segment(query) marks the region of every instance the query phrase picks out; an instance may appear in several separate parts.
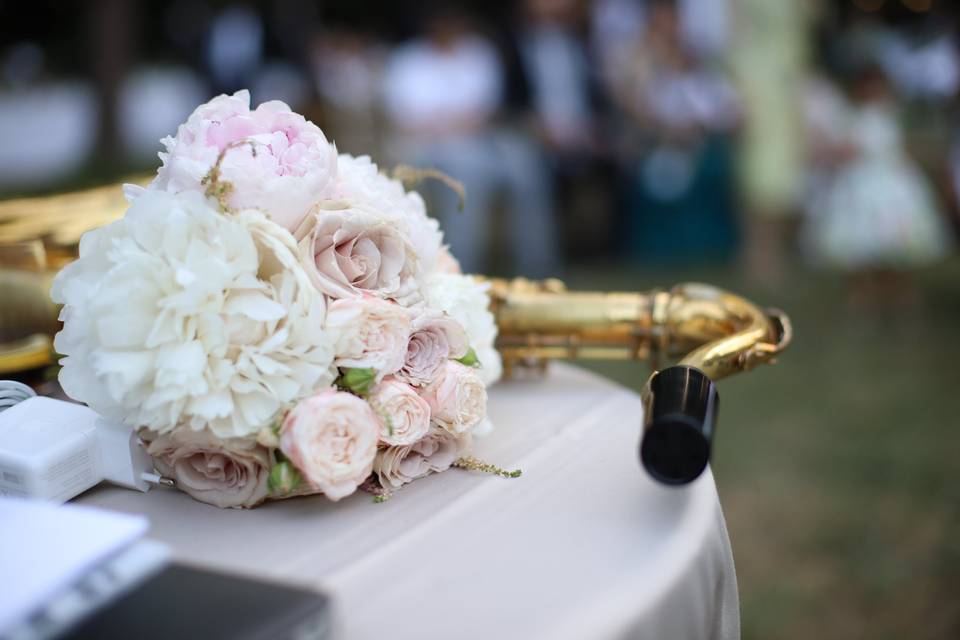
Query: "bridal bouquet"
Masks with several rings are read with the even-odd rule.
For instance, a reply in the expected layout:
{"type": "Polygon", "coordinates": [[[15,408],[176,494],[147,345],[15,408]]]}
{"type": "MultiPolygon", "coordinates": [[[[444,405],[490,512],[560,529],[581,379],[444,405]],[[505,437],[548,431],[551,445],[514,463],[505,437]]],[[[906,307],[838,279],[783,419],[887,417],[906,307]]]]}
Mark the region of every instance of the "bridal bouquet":
{"type": "Polygon", "coordinates": [[[421,197],[381,172],[369,158],[340,155],[318,127],[279,102],[267,102],[251,111],[247,91],[202,104],[172,137],[163,139],[162,166],[148,188],[126,187],[129,207],[121,220],[83,235],[78,259],[59,272],[52,289],[64,325],[54,344],[63,357],[60,382],[67,395],[136,430],[159,471],[196,499],[222,507],[252,507],[268,499],[320,493],[335,501],[363,488],[381,496],[427,474],[443,471],[466,458],[472,433],[486,429],[486,386],[499,377],[500,361],[493,345],[496,329],[484,285],[460,273],[421,197]]]}

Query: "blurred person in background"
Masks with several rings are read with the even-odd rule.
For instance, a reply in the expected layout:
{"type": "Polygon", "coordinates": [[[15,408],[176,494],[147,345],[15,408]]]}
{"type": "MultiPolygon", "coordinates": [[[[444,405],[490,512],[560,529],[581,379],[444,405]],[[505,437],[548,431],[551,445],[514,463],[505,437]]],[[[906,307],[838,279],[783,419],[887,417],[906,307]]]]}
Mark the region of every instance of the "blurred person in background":
{"type": "Polygon", "coordinates": [[[162,27],[162,57],[131,55],[130,67],[123,70],[116,98],[116,125],[125,156],[138,165],[152,166],[157,159],[160,139],[175,133],[179,124],[185,121],[197,105],[209,99],[213,95],[208,80],[202,72],[204,39],[209,30],[213,13],[206,4],[185,0],[176,0],[157,8],[158,19],[162,27]]]}
{"type": "Polygon", "coordinates": [[[263,21],[259,13],[249,5],[239,4],[226,7],[213,18],[206,41],[205,58],[206,65],[215,93],[231,94],[237,90],[250,87],[254,80],[255,74],[262,62],[264,46],[264,28],[263,21]]]}
{"type": "Polygon", "coordinates": [[[430,189],[435,211],[442,216],[446,239],[465,271],[481,271],[488,267],[494,198],[502,193],[507,221],[507,244],[514,260],[513,270],[535,277],[555,274],[559,267],[556,226],[547,171],[531,139],[495,121],[503,105],[504,81],[503,63],[493,44],[474,27],[466,14],[451,4],[422,7],[423,35],[397,48],[388,59],[384,84],[386,114],[394,132],[393,159],[421,167],[438,169],[465,184],[467,196],[464,211],[457,212],[456,195],[444,189],[430,189]]]}
{"type": "Polygon", "coordinates": [[[731,25],[730,0],[676,0],[680,23],[681,36],[690,53],[702,60],[717,60],[726,54],[729,45],[731,25]]]}
{"type": "Polygon", "coordinates": [[[683,40],[677,5],[669,0],[658,0],[648,5],[647,29],[632,57],[627,60],[615,85],[615,98],[621,110],[628,115],[635,131],[635,140],[627,169],[627,227],[625,235],[631,255],[642,260],[669,261],[683,260],[706,261],[729,259],[735,253],[738,237],[736,218],[731,137],[739,122],[739,104],[735,90],[726,77],[692,54],[683,40]]]}
{"type": "Polygon", "coordinates": [[[904,149],[902,132],[897,117],[897,101],[890,82],[879,64],[871,60],[856,65],[849,81],[849,105],[837,106],[833,129],[828,136],[816,131],[816,142],[833,169],[813,196],[803,236],[809,255],[817,264],[844,270],[851,274],[850,304],[868,310],[892,306],[913,306],[917,301],[917,291],[910,279],[910,270],[943,258],[951,248],[951,233],[939,210],[935,195],[928,180],[904,149]]]}
{"type": "Polygon", "coordinates": [[[41,186],[76,173],[88,161],[96,149],[102,106],[92,83],[88,81],[52,77],[48,75],[46,53],[40,44],[25,39],[0,51],[0,140],[0,191],[10,191],[41,186]]]}
{"type": "Polygon", "coordinates": [[[254,103],[276,100],[283,101],[296,111],[305,112],[315,96],[314,88],[310,76],[310,48],[312,37],[321,21],[318,5],[298,0],[273,0],[263,9],[264,27],[264,56],[248,86],[254,103]]]}
{"type": "Polygon", "coordinates": [[[628,67],[636,49],[640,44],[646,30],[646,4],[641,0],[594,0],[590,3],[589,34],[590,53],[595,65],[594,73],[598,76],[603,87],[609,95],[615,93],[624,68],[628,67]]]}
{"type": "Polygon", "coordinates": [[[578,0],[524,0],[520,5],[520,16],[512,38],[517,60],[511,107],[518,111],[540,146],[544,160],[552,175],[552,185],[557,211],[567,243],[567,254],[576,259],[609,249],[612,202],[607,168],[600,160],[597,109],[600,102],[598,88],[582,33],[584,15],[578,0]]]}
{"type": "Polygon", "coordinates": [[[347,26],[338,26],[317,33],[311,49],[311,66],[315,88],[322,102],[322,121],[332,135],[339,151],[358,155],[369,154],[376,160],[383,157],[382,145],[384,132],[381,104],[386,52],[384,47],[367,33],[347,26]]]}
{"type": "Polygon", "coordinates": [[[960,94],[954,97],[953,124],[950,134],[949,147],[947,154],[946,180],[947,186],[946,191],[949,195],[951,208],[954,214],[951,218],[954,226],[954,237],[960,237],[960,94]]]}
{"type": "Polygon", "coordinates": [[[591,151],[594,144],[593,100],[589,64],[584,46],[577,32],[578,6],[576,0],[524,0],[521,25],[517,39],[520,57],[532,109],[534,130],[545,145],[552,160],[561,165],[577,162],[591,151]]]}
{"type": "Polygon", "coordinates": [[[733,0],[733,34],[730,58],[745,113],[739,153],[739,171],[741,192],[747,215],[745,266],[750,277],[772,285],[779,284],[794,231],[803,183],[803,161],[801,99],[800,93],[806,73],[810,33],[808,22],[812,3],[796,0],[733,0]]]}
{"type": "Polygon", "coordinates": [[[848,127],[849,105],[838,82],[825,70],[814,72],[804,82],[801,93],[801,107],[805,157],[804,186],[802,205],[804,232],[810,227],[810,219],[818,216],[823,195],[832,183],[834,173],[855,155],[855,150],[848,140],[848,127]]]}
{"type": "MultiPolygon", "coordinates": [[[[897,26],[885,25],[873,14],[858,15],[843,40],[853,49],[867,47],[875,50],[876,64],[882,68],[898,95],[907,100],[921,100],[936,102],[950,99],[960,87],[960,53],[955,42],[956,26],[954,20],[937,11],[931,11],[924,15],[920,14],[913,20],[897,26]]],[[[852,51],[853,58],[857,56],[856,51],[852,51]]]]}

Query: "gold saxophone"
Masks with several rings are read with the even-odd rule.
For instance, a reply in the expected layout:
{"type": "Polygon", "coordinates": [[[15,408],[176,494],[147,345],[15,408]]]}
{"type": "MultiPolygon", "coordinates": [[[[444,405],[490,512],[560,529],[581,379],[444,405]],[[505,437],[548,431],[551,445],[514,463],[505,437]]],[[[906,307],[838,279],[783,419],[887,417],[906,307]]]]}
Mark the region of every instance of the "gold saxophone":
{"type": "Polygon", "coordinates": [[[770,363],[792,342],[792,329],[788,316],[780,310],[760,308],[741,297],[706,284],[688,283],[649,292],[569,292],[559,280],[532,281],[520,278],[513,280],[491,280],[492,309],[499,329],[497,343],[508,377],[517,365],[541,367],[553,359],[650,360],[654,369],[643,389],[644,431],[639,453],[644,466],[658,481],[673,485],[687,484],[699,476],[709,461],[718,405],[715,380],[753,368],[759,364],[770,363]],[[662,363],[678,358],[676,365],[657,370],[662,363]]]}
{"type": "MultiPolygon", "coordinates": [[[[644,432],[640,449],[641,461],[654,477],[667,484],[686,484],[700,475],[709,460],[718,400],[714,381],[771,362],[791,343],[792,331],[788,316],[777,309],[763,309],[741,297],[705,284],[685,283],[666,290],[643,292],[569,292],[561,281],[553,279],[540,281],[489,279],[492,308],[499,330],[498,344],[507,377],[518,367],[545,367],[550,360],[634,360],[651,362],[654,369],[643,390],[644,432]],[[667,361],[677,359],[677,364],[660,369],[667,361]]],[[[16,293],[21,310],[0,314],[0,335],[8,343],[0,348],[0,374],[50,362],[50,334],[49,272],[42,268],[48,263],[55,269],[73,257],[82,232],[119,218],[127,206],[118,185],[68,194],[0,202],[0,247],[20,247],[26,255],[42,253],[32,295],[25,297],[24,271],[17,268],[0,270],[0,288],[16,293]],[[47,323],[37,319],[38,313],[24,313],[27,309],[46,311],[47,323]]]]}

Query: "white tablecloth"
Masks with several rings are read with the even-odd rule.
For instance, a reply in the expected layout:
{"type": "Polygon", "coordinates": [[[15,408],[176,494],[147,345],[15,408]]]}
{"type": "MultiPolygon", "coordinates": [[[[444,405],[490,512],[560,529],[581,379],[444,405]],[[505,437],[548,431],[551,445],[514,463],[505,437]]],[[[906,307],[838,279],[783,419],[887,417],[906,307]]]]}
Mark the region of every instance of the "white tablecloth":
{"type": "Polygon", "coordinates": [[[655,484],[639,466],[637,452],[642,410],[638,395],[582,370],[560,364],[545,379],[503,383],[490,390],[490,412],[497,430],[475,446],[476,456],[508,468],[523,468],[521,479],[507,479],[457,470],[416,481],[380,505],[361,493],[335,504],[316,496],[269,504],[251,511],[223,510],[199,503],[174,490],[157,489],[147,494],[102,487],[80,498],[82,503],[146,515],[151,521],[151,536],[172,545],[175,558],[187,563],[316,587],[333,596],[336,638],[572,638],[726,639],[739,637],[738,593],[730,546],[712,474],[708,471],[688,488],[668,488],[655,484]]]}

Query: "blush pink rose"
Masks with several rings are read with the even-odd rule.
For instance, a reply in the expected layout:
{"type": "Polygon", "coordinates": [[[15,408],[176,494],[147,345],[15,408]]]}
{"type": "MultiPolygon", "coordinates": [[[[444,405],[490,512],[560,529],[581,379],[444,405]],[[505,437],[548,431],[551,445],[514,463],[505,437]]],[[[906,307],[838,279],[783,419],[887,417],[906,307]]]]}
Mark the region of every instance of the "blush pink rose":
{"type": "Polygon", "coordinates": [[[323,293],[333,298],[343,298],[368,293],[384,298],[396,299],[405,298],[417,288],[418,260],[411,244],[399,225],[370,209],[358,208],[341,201],[327,203],[307,217],[295,234],[299,242],[302,263],[314,285],[323,293]]]}
{"type": "Polygon", "coordinates": [[[470,435],[456,436],[438,427],[432,427],[427,435],[411,445],[390,446],[378,451],[373,468],[382,487],[386,489],[396,489],[418,478],[447,470],[456,460],[465,454],[470,444],[470,435]]]}
{"type": "Polygon", "coordinates": [[[326,329],[338,337],[334,349],[336,367],[371,368],[376,371],[378,380],[399,370],[404,365],[411,322],[406,309],[394,303],[367,295],[362,297],[334,300],[328,307],[326,329]]]}
{"type": "Polygon", "coordinates": [[[389,445],[409,445],[424,437],[430,429],[430,406],[410,385],[391,377],[384,380],[373,389],[368,397],[368,402],[381,420],[380,442],[389,445]]]}
{"type": "Polygon", "coordinates": [[[265,500],[268,494],[268,482],[270,467],[270,453],[252,438],[220,438],[205,430],[200,431],[181,427],[162,434],[143,429],[141,436],[148,454],[153,457],[155,466],[162,475],[173,478],[178,488],[197,500],[223,508],[246,508],[253,507],[265,500]]]}
{"type": "Polygon", "coordinates": [[[334,199],[344,200],[355,206],[376,211],[380,214],[394,220],[413,247],[421,268],[425,272],[432,272],[443,242],[437,219],[429,218],[423,198],[416,191],[406,191],[402,183],[385,175],[368,156],[355,157],[348,154],[340,154],[338,161],[338,175],[334,199]]]}
{"type": "Polygon", "coordinates": [[[434,311],[425,311],[415,318],[411,325],[411,333],[408,341],[405,362],[396,376],[415,386],[427,385],[439,375],[447,360],[462,358],[468,351],[469,347],[467,334],[461,325],[446,314],[434,311]]]}
{"type": "Polygon", "coordinates": [[[337,152],[318,127],[279,101],[266,102],[251,111],[249,93],[243,89],[230,96],[221,95],[198,107],[173,137],[166,137],[161,142],[167,151],[160,153],[162,165],[150,188],[171,192],[206,189],[200,182],[214,165],[221,151],[233,143],[250,141],[227,151],[221,166],[222,179],[235,187],[228,200],[232,208],[259,208],[278,224],[293,232],[315,204],[329,197],[336,190],[337,152]]]}
{"type": "Polygon", "coordinates": [[[431,407],[431,421],[455,435],[465,434],[484,420],[486,416],[487,392],[484,384],[473,368],[454,361],[447,360],[439,376],[430,384],[422,390],[421,394],[431,407]]]}
{"type": "Polygon", "coordinates": [[[352,493],[370,475],[377,448],[380,424],[369,404],[358,397],[348,393],[329,390],[301,400],[286,416],[281,426],[279,448],[311,486],[321,491],[330,499],[336,501],[352,493]]]}

